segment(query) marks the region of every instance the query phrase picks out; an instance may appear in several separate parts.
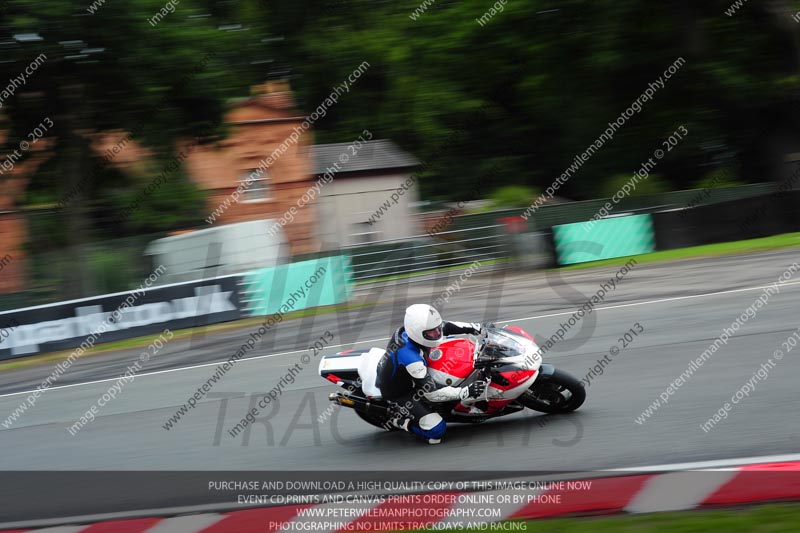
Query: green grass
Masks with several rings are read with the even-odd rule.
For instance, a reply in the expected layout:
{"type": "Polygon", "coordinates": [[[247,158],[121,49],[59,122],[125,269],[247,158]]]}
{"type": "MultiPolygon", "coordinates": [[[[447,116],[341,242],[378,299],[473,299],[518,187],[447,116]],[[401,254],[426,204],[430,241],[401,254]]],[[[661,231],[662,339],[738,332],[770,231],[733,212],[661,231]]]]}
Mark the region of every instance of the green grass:
{"type": "Polygon", "coordinates": [[[714,257],[736,254],[769,251],[795,247],[800,247],[800,233],[790,233],[763,238],[705,245],[650,253],[582,263],[563,267],[559,270],[576,270],[611,265],[618,266],[633,258],[640,264],[695,258],[714,257]]]}
{"type": "Polygon", "coordinates": [[[467,532],[506,531],[522,531],[536,533],[640,533],[645,532],[700,533],[710,531],[723,531],[727,533],[765,533],[792,532],[800,530],[800,504],[789,503],[714,510],[702,510],[641,515],[622,515],[611,517],[569,518],[541,519],[533,521],[514,522],[513,524],[524,524],[524,528],[494,528],[489,527],[438,531],[463,531],[467,532]]]}

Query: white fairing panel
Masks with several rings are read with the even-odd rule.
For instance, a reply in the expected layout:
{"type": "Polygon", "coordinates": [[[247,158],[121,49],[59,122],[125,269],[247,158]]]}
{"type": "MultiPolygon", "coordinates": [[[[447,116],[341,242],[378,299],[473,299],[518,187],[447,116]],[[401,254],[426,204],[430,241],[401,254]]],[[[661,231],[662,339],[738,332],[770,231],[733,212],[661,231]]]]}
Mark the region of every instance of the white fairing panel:
{"type": "Polygon", "coordinates": [[[379,348],[372,348],[370,351],[362,355],[358,370],[359,375],[362,381],[362,389],[367,396],[372,397],[380,397],[382,392],[376,387],[377,367],[378,363],[386,350],[379,348]]]}
{"type": "Polygon", "coordinates": [[[363,354],[356,353],[351,356],[327,357],[323,357],[320,361],[319,367],[318,369],[321,375],[323,370],[330,372],[349,370],[350,371],[358,369],[362,355],[363,354]]]}
{"type": "Polygon", "coordinates": [[[538,372],[526,380],[516,387],[505,390],[500,389],[493,386],[487,387],[487,399],[492,400],[512,400],[517,398],[530,388],[538,375],[538,372]]]}

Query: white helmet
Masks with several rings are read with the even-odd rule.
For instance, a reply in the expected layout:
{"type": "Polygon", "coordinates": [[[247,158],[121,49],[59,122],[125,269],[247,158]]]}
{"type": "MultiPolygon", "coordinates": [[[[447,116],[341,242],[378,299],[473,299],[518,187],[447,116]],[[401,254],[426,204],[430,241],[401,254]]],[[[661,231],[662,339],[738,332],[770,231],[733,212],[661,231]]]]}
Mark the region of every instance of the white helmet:
{"type": "Polygon", "coordinates": [[[426,304],[415,304],[408,307],[405,314],[404,323],[405,331],[410,339],[420,345],[433,348],[437,346],[443,338],[443,321],[441,316],[437,310],[431,306],[426,304]]]}

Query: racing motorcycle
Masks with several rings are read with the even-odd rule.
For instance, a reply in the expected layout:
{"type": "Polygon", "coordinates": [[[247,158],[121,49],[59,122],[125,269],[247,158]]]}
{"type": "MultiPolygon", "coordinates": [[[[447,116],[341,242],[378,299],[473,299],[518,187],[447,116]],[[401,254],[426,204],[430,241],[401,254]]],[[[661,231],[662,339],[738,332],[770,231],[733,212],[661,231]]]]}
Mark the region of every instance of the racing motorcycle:
{"type": "MultiPolygon", "coordinates": [[[[430,352],[428,359],[428,369],[435,382],[442,386],[464,387],[478,380],[488,381],[488,385],[479,399],[468,399],[469,405],[458,400],[428,404],[448,422],[478,423],[489,419],[512,414],[528,408],[540,412],[551,414],[571,412],[581,406],[585,399],[585,390],[580,381],[568,373],[542,361],[539,348],[531,335],[518,326],[487,326],[474,342],[466,338],[451,336],[430,352]]],[[[322,357],[319,367],[319,375],[343,389],[329,395],[330,402],[353,409],[358,416],[369,424],[385,429],[388,421],[398,414],[398,406],[382,398],[380,391],[375,385],[377,365],[386,350],[378,348],[366,350],[348,350],[322,357]]]]}

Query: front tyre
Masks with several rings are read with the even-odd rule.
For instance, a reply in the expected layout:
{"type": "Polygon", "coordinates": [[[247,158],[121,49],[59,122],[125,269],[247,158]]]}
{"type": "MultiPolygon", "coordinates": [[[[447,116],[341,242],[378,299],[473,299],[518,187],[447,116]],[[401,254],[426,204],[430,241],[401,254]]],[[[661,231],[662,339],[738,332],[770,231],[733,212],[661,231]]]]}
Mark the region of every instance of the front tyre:
{"type": "Polygon", "coordinates": [[[524,406],[533,410],[549,414],[564,413],[574,411],[584,403],[586,396],[586,392],[580,381],[565,371],[555,369],[552,375],[546,378],[537,379],[528,390],[523,393],[518,399],[524,406]]]}

